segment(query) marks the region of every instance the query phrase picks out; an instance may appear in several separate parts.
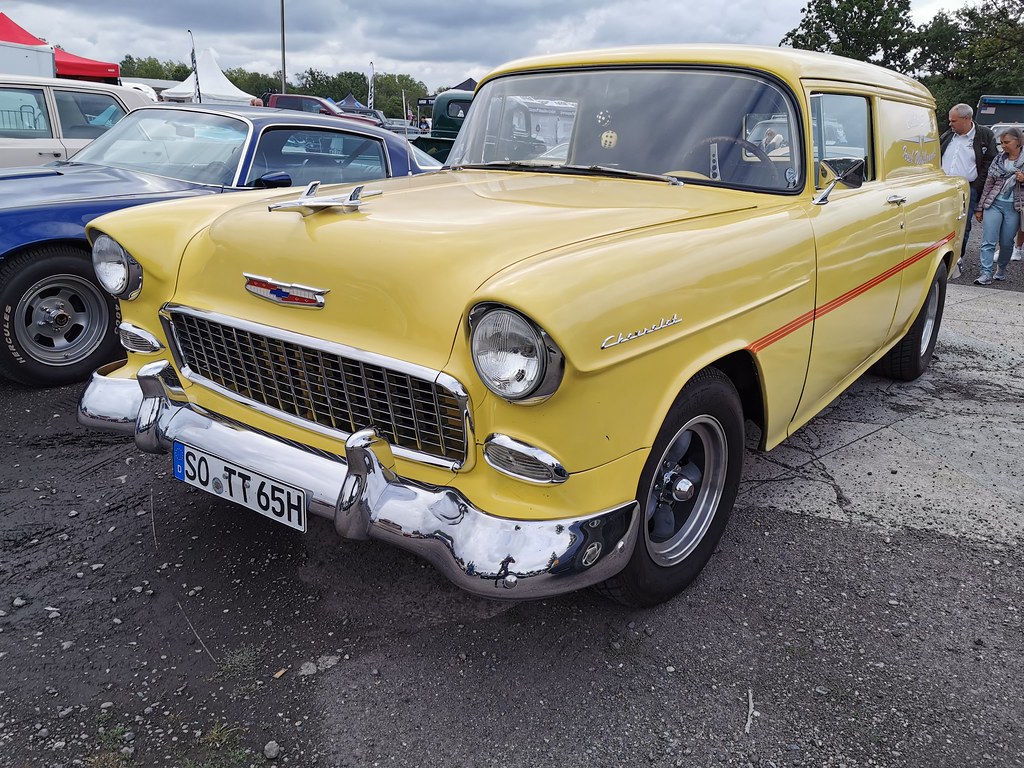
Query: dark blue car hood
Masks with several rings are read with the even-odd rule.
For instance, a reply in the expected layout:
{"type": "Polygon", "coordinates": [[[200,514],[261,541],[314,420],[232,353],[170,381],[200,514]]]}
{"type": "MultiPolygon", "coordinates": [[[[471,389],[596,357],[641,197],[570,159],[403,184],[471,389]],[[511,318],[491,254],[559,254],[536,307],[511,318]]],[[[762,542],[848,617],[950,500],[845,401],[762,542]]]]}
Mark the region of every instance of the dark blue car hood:
{"type": "Polygon", "coordinates": [[[0,209],[39,206],[65,202],[70,203],[91,200],[174,197],[186,194],[204,194],[220,192],[224,188],[189,182],[111,167],[72,163],[66,165],[31,168],[18,168],[0,169],[0,209]]]}

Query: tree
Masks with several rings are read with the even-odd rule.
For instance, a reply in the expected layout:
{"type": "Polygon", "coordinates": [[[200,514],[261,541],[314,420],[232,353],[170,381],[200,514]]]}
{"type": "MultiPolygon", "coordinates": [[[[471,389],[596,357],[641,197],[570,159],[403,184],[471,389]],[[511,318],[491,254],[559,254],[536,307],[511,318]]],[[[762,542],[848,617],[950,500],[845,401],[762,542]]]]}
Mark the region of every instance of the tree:
{"type": "Polygon", "coordinates": [[[919,48],[913,58],[915,73],[932,92],[936,100],[940,124],[944,124],[949,109],[956,103],[975,104],[983,93],[1024,94],[1024,8],[1015,0],[989,0],[988,4],[962,8],[951,17],[941,12],[918,31],[919,48]]]}
{"type": "Polygon", "coordinates": [[[929,22],[918,28],[917,33],[918,47],[911,56],[911,71],[918,77],[939,76],[950,77],[956,67],[956,56],[964,47],[964,31],[959,23],[944,12],[940,12],[929,22]]]}
{"type": "Polygon", "coordinates": [[[1024,94],[1024,7],[1016,0],[989,0],[986,4],[960,9],[956,15],[962,24],[965,44],[955,57],[956,64],[951,74],[963,83],[972,95],[978,96],[983,93],[1024,94]]]}
{"type": "Polygon", "coordinates": [[[224,71],[225,77],[233,84],[241,90],[252,95],[259,97],[268,92],[279,92],[281,84],[279,73],[274,76],[246,70],[242,68],[233,68],[224,71]]]}
{"type": "Polygon", "coordinates": [[[803,17],[799,26],[785,35],[779,44],[802,49],[820,51],[874,63],[903,72],[909,70],[909,55],[915,46],[917,33],[910,19],[910,0],[809,0],[801,12],[803,17]]]}
{"type": "MultiPolygon", "coordinates": [[[[326,97],[339,101],[351,93],[365,103],[368,97],[368,77],[361,72],[349,71],[332,74],[311,67],[297,76],[295,84],[285,82],[288,92],[326,97]]],[[[406,74],[377,73],[375,83],[375,106],[389,116],[404,116],[402,95],[404,90],[406,108],[415,112],[417,99],[427,95],[426,84],[406,74]]],[[[191,66],[182,62],[167,61],[161,62],[154,57],[141,58],[128,54],[120,62],[122,76],[183,81],[191,74],[191,66]]],[[[225,77],[244,92],[259,96],[268,92],[279,92],[281,84],[280,70],[270,75],[239,68],[224,70],[225,77]]]]}
{"type": "Polygon", "coordinates": [[[376,76],[375,91],[375,106],[381,109],[388,115],[405,117],[407,112],[416,112],[417,100],[427,95],[427,89],[425,84],[405,74],[394,74],[382,73],[376,76]]]}

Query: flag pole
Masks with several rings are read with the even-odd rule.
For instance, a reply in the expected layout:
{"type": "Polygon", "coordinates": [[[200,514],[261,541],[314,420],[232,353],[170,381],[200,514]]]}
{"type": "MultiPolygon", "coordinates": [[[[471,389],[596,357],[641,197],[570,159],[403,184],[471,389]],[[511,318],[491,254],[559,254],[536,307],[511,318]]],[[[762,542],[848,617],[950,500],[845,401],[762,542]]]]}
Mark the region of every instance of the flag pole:
{"type": "Polygon", "coordinates": [[[283,95],[286,91],[285,46],[285,7],[284,0],[281,0],[280,5],[281,27],[281,92],[283,95]]]}
{"type": "Polygon", "coordinates": [[[202,103],[201,98],[201,94],[199,78],[195,49],[194,39],[191,30],[187,30],[191,41],[191,61],[194,79],[194,86],[193,101],[197,103],[202,103]]]}
{"type": "Polygon", "coordinates": [[[368,92],[368,102],[367,107],[373,110],[374,106],[374,72],[373,61],[370,62],[371,73],[368,92]]]}

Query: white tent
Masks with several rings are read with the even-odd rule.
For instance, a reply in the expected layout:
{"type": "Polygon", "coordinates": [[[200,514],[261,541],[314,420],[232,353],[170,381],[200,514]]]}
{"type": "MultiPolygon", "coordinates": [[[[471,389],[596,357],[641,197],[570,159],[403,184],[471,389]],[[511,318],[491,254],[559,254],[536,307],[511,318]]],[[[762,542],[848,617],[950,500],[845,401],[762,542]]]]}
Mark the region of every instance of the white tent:
{"type": "MultiPolygon", "coordinates": [[[[202,49],[197,56],[196,68],[198,73],[200,102],[208,104],[248,104],[253,96],[237,88],[225,76],[217,64],[214,52],[210,49],[202,49]]],[[[190,102],[196,101],[196,72],[193,72],[184,82],[162,91],[161,96],[165,101],[190,102]]]]}

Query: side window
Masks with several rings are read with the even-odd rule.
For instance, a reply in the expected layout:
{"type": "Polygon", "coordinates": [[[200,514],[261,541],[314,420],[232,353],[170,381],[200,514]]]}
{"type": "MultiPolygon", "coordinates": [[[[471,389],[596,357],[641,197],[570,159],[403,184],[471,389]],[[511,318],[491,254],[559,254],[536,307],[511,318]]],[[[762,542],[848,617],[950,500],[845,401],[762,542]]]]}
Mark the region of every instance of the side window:
{"type": "Polygon", "coordinates": [[[876,175],[872,160],[871,139],[872,135],[870,102],[866,97],[842,94],[818,93],[811,96],[812,139],[816,185],[820,189],[822,176],[819,166],[821,160],[863,159],[865,163],[864,172],[865,181],[874,180],[876,175]]]}
{"type": "Polygon", "coordinates": [[[53,138],[53,133],[43,91],[39,89],[5,87],[0,89],[0,136],[9,138],[40,139],[53,138]]]}
{"type": "Polygon", "coordinates": [[[62,135],[67,138],[76,139],[93,139],[105,132],[125,115],[125,111],[113,97],[107,94],[79,92],[55,89],[54,93],[62,135]]]}
{"type": "Polygon", "coordinates": [[[291,176],[293,185],[305,185],[313,181],[320,181],[325,184],[354,182],[383,178],[388,175],[383,142],[378,138],[333,131],[297,127],[296,128],[269,130],[262,135],[257,146],[253,163],[245,181],[248,186],[267,172],[284,171],[291,176]]]}

